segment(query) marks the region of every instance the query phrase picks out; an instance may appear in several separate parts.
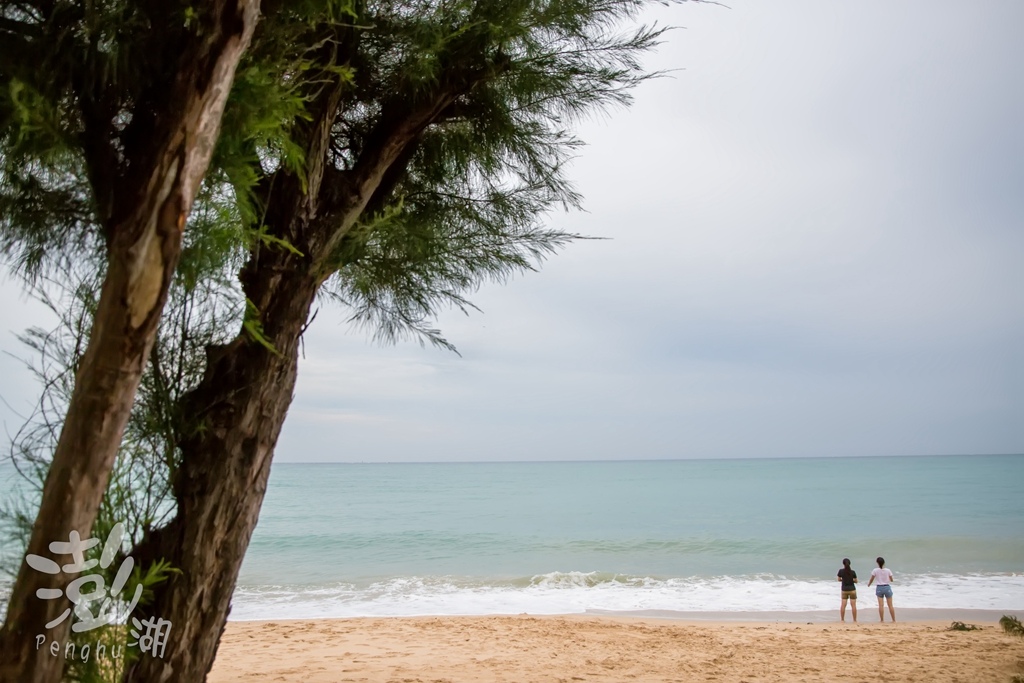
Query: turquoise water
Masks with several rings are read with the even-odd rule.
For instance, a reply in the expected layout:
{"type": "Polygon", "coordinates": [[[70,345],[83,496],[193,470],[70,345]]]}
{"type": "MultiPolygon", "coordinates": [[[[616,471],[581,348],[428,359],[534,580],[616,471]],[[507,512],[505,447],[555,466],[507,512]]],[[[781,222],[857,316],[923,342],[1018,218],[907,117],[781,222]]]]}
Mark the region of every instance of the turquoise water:
{"type": "Polygon", "coordinates": [[[351,464],[277,464],[234,597],[232,619],[377,615],[670,611],[797,611],[834,609],[837,587],[834,578],[844,556],[866,578],[880,554],[896,575],[897,604],[906,607],[1023,611],[1024,603],[1024,456],[920,457],[520,463],[351,464]]]}
{"type": "Polygon", "coordinates": [[[1024,456],[919,457],[523,463],[351,464],[280,464],[274,466],[270,487],[236,592],[235,618],[255,618],[284,610],[297,616],[336,615],[657,609],[708,610],[832,609],[834,576],[844,556],[865,577],[882,554],[901,582],[906,607],[1024,609],[1024,456]]]}

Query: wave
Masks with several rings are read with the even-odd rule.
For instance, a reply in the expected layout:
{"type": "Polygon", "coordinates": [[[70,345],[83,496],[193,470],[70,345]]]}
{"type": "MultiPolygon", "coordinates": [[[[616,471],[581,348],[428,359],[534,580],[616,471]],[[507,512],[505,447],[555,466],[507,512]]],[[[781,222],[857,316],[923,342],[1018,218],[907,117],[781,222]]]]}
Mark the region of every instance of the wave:
{"type": "MultiPolygon", "coordinates": [[[[239,586],[234,595],[231,619],[250,620],[281,618],[331,618],[369,616],[464,615],[507,614],[569,614],[573,613],[662,611],[677,612],[757,612],[834,610],[838,601],[837,585],[822,580],[770,575],[668,578],[597,572],[568,571],[499,579],[445,576],[425,577],[394,577],[364,583],[340,582],[315,586],[261,585],[239,586]]],[[[894,586],[898,608],[1024,610],[1024,574],[906,574],[894,586]]],[[[874,606],[874,589],[860,587],[861,599],[874,606]]]]}
{"type": "Polygon", "coordinates": [[[857,571],[868,572],[878,554],[894,559],[898,572],[952,574],[1014,572],[1024,565],[1024,541],[1018,538],[950,537],[903,537],[885,540],[848,538],[840,542],[832,539],[789,537],[772,538],[691,536],[680,538],[553,538],[544,536],[408,531],[376,535],[364,532],[329,534],[266,534],[251,545],[239,580],[244,584],[303,583],[320,586],[338,578],[340,568],[346,576],[436,576],[456,574],[493,575],[512,573],[527,576],[551,567],[601,567],[614,572],[661,576],[704,575],[747,575],[763,572],[787,575],[830,576],[838,567],[842,557],[852,557],[857,571]]]}

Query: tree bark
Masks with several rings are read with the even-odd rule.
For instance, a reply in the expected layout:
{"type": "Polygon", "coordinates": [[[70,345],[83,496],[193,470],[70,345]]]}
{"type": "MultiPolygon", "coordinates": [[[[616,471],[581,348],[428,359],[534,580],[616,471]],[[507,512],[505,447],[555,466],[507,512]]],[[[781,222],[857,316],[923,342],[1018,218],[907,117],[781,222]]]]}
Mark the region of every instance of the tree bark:
{"type": "Polygon", "coordinates": [[[286,174],[275,180],[276,194],[269,199],[265,228],[300,249],[302,256],[288,251],[263,249],[252,254],[240,277],[245,295],[257,308],[263,335],[273,350],[242,335],[229,344],[208,349],[207,370],[199,386],[186,396],[183,412],[199,420],[199,427],[181,442],[182,461],[173,484],[178,511],[170,524],[149,534],[131,553],[142,566],[163,558],[181,572],[156,589],[154,603],[135,612],[168,620],[173,624],[163,658],[141,657],[125,675],[125,683],[154,683],[172,680],[202,681],[210,670],[230,609],[230,602],[265,493],[275,446],[293,397],[300,341],[312,305],[325,278],[324,264],[338,240],[353,227],[387,171],[454,97],[447,90],[387,123],[380,140],[352,173],[342,175],[326,170],[328,136],[338,103],[337,92],[329,95],[308,130],[307,149],[313,151],[307,169],[309,193],[301,194],[299,181],[286,174]]]}
{"type": "MultiPolygon", "coordinates": [[[[258,0],[218,0],[209,11],[212,22],[199,28],[187,54],[180,56],[176,78],[156,104],[160,125],[144,156],[128,160],[135,182],[124,184],[132,190],[116,197],[116,221],[109,225],[108,267],[90,337],[45,484],[27,552],[65,564],[71,560],[50,551],[50,542],[67,541],[74,530],[84,539],[89,537],[114,461],[180,253],[183,227],[219,132],[219,124],[238,61],[249,42],[258,14],[258,0]]],[[[54,575],[36,571],[23,561],[11,593],[5,624],[0,631],[0,683],[57,683],[64,668],[63,644],[69,633],[72,617],[49,629],[45,627],[71,605],[64,594],[73,576],[63,572],[54,575]],[[53,656],[46,647],[37,647],[36,636],[60,643],[60,656],[53,656]],[[37,598],[39,589],[58,589],[62,594],[58,600],[37,598]]]]}
{"type": "Polygon", "coordinates": [[[203,681],[210,670],[227,617],[239,569],[256,523],[267,485],[272,455],[293,395],[297,371],[299,340],[319,284],[302,257],[281,251],[263,254],[244,290],[251,301],[265,304],[260,308],[262,333],[275,349],[241,337],[227,345],[209,349],[205,378],[184,400],[189,415],[201,416],[200,428],[180,444],[183,456],[174,483],[178,513],[169,525],[155,532],[132,555],[144,565],[151,559],[166,558],[181,572],[170,579],[169,590],[158,590],[153,604],[135,612],[165,619],[172,623],[163,657],[142,656],[126,674],[125,680],[152,683],[167,681],[203,681]]]}
{"type": "Polygon", "coordinates": [[[282,170],[266,186],[274,189],[265,200],[264,230],[296,247],[299,252],[256,248],[240,275],[243,291],[258,311],[262,334],[274,349],[241,335],[229,344],[207,349],[207,369],[199,386],[184,398],[183,412],[200,423],[180,444],[182,460],[173,484],[178,511],[169,525],[149,533],[131,554],[142,567],[162,558],[181,571],[156,589],[153,603],[135,612],[173,623],[162,658],[141,657],[125,675],[124,683],[161,683],[165,681],[203,681],[211,668],[228,615],[238,574],[262,505],[276,443],[294,395],[300,339],[319,288],[332,273],[331,258],[338,243],[356,223],[391,171],[408,162],[410,149],[428,126],[442,119],[447,108],[462,93],[506,67],[487,63],[481,52],[475,60],[453,60],[455,73],[439,81],[432,92],[406,97],[392,95],[352,170],[343,172],[328,166],[331,130],[337,116],[345,86],[339,81],[332,90],[323,90],[303,131],[307,165],[305,192],[297,178],[282,170]]]}

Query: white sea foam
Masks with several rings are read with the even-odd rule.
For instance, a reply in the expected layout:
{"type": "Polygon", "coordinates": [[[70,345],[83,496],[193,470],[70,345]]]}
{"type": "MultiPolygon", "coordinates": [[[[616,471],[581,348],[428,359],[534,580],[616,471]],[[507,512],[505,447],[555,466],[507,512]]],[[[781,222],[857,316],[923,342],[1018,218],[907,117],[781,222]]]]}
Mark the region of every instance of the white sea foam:
{"type": "MultiPolygon", "coordinates": [[[[567,614],[591,611],[630,612],[649,610],[692,612],[752,612],[834,610],[839,591],[835,583],[777,576],[660,579],[584,572],[553,572],[525,580],[493,583],[444,577],[420,578],[395,578],[363,586],[346,583],[311,587],[267,586],[240,586],[235,593],[231,619],[252,620],[283,618],[329,618],[366,616],[469,615],[504,614],[567,614]]],[[[937,575],[901,576],[894,586],[897,606],[905,608],[1024,610],[1024,574],[937,575]]],[[[860,587],[860,600],[874,606],[874,588],[860,587]]]]}

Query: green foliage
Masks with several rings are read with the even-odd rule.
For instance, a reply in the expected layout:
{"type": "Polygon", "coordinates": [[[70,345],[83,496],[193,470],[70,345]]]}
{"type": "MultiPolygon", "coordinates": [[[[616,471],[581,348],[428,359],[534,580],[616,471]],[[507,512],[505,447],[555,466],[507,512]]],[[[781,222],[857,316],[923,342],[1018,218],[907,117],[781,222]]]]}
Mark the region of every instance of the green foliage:
{"type": "MultiPolygon", "coordinates": [[[[198,229],[187,234],[180,266],[133,406],[99,514],[101,518],[125,522],[130,539],[138,542],[146,531],[164,524],[175,512],[169,486],[178,462],[177,442],[194,428],[192,417],[181,410],[181,397],[199,383],[205,369],[205,347],[229,340],[243,317],[236,283],[225,272],[221,253],[232,250],[214,228],[224,225],[212,221],[210,229],[198,229]]],[[[12,438],[7,458],[20,474],[17,489],[0,502],[0,532],[19,547],[16,560],[20,562],[51,457],[55,448],[90,330],[99,295],[101,274],[87,258],[78,267],[41,280],[33,294],[53,313],[58,322],[51,331],[33,327],[18,337],[30,354],[23,360],[40,386],[40,394],[33,411],[12,438]]]]}
{"type": "Polygon", "coordinates": [[[982,630],[979,626],[958,621],[953,621],[951,625],[947,630],[954,631],[969,631],[982,630]]]}
{"type": "Polygon", "coordinates": [[[40,386],[40,394],[32,413],[13,436],[6,458],[19,474],[12,487],[0,501],[0,533],[6,538],[2,545],[14,551],[5,556],[0,571],[13,575],[17,572],[26,548],[51,457],[56,444],[90,328],[98,294],[98,280],[94,271],[85,268],[77,271],[66,271],[52,281],[48,280],[36,290],[36,297],[57,316],[59,322],[52,331],[32,327],[17,338],[31,354],[23,361],[40,386]]]}
{"type": "MultiPolygon", "coordinates": [[[[239,311],[223,304],[228,300],[215,279],[205,278],[189,290],[180,279],[174,284],[149,365],[142,380],[91,536],[104,540],[116,523],[124,523],[126,545],[137,543],[148,531],[163,526],[176,512],[170,486],[180,458],[176,445],[184,432],[193,428],[190,416],[181,412],[181,396],[199,382],[205,367],[205,345],[225,341],[240,319],[239,311]]],[[[14,437],[7,458],[20,473],[12,490],[6,491],[0,504],[0,545],[4,550],[0,570],[13,577],[22,561],[42,488],[90,328],[98,294],[97,272],[87,269],[63,273],[59,280],[37,288],[36,293],[60,320],[53,330],[31,329],[19,337],[31,354],[26,361],[42,388],[34,411],[14,437]]],[[[86,663],[77,658],[66,672],[68,680],[111,683],[120,679],[123,668],[139,653],[125,645],[133,640],[125,624],[126,599],[134,594],[137,584],[143,587],[140,604],[148,604],[155,588],[177,570],[162,561],[146,567],[136,566],[120,597],[102,608],[116,613],[115,625],[70,635],[78,653],[88,643],[93,654],[86,663]],[[96,657],[98,644],[103,644],[107,657],[96,657]],[[110,656],[116,650],[122,658],[110,656]]],[[[124,557],[123,552],[107,570],[98,570],[109,587],[124,557]]]]}
{"type": "MultiPolygon", "coordinates": [[[[532,268],[577,236],[541,226],[553,210],[578,208],[581,200],[566,177],[566,164],[580,145],[570,129],[581,118],[630,101],[630,89],[654,75],[643,70],[639,60],[660,39],[661,28],[625,29],[647,3],[642,0],[513,0],[501,3],[455,0],[441,2],[306,0],[264,3],[264,18],[237,73],[214,158],[185,233],[193,258],[183,259],[178,278],[190,289],[209,276],[224,282],[259,245],[305,251],[288,236],[265,229],[266,202],[285,177],[298,178],[298,191],[307,192],[308,136],[309,106],[331,87],[344,86],[333,127],[328,166],[343,173],[356,167],[382,127],[428,92],[463,78],[475,80],[417,140],[411,155],[387,178],[360,221],[327,262],[325,294],[351,308],[351,319],[385,343],[409,336],[452,348],[429,323],[444,308],[472,309],[466,296],[487,280],[501,281],[532,268]]],[[[110,188],[123,173],[116,151],[137,143],[146,118],[132,114],[131,105],[160,81],[160,61],[146,59],[153,26],[164,20],[186,32],[195,22],[195,8],[161,9],[110,0],[85,12],[69,7],[47,14],[48,5],[0,0],[0,37],[32,44],[30,51],[0,50],[0,242],[9,260],[33,281],[49,269],[57,273],[86,258],[102,269],[105,223],[111,219],[110,188]]],[[[242,328],[251,338],[261,338],[250,316],[242,328]]],[[[170,48],[182,37],[176,29],[160,39],[170,48]]]]}
{"type": "MultiPolygon", "coordinates": [[[[88,603],[89,612],[95,616],[110,615],[110,624],[81,632],[69,632],[69,642],[77,656],[67,658],[64,680],[86,683],[115,683],[120,680],[126,666],[139,656],[138,646],[128,646],[135,639],[130,635],[129,605],[137,590],[141,586],[139,605],[151,603],[154,589],[179,570],[160,560],[143,569],[135,566],[120,592],[101,601],[88,603]]],[[[86,560],[99,560],[103,543],[119,522],[126,528],[125,540],[140,539],[147,521],[138,510],[140,502],[166,508],[167,496],[158,489],[141,486],[133,478],[146,471],[121,453],[99,515],[92,529],[91,537],[101,539],[101,544],[85,552],[86,560]]],[[[5,546],[17,547],[17,553],[3,557],[3,571],[13,576],[21,562],[33,519],[28,513],[36,508],[33,496],[8,495],[0,517],[4,525],[5,546]]],[[[40,488],[46,475],[45,462],[38,459],[25,460],[24,453],[13,459],[22,474],[21,482],[37,492],[40,488]]],[[[105,587],[113,587],[116,575],[124,562],[131,562],[123,544],[121,550],[107,567],[95,566],[87,573],[100,576],[105,587]]]]}
{"type": "MultiPolygon", "coordinates": [[[[81,4],[35,0],[0,0],[0,247],[6,260],[32,284],[48,273],[58,273],[89,257],[97,270],[103,268],[106,238],[119,217],[116,195],[143,181],[129,160],[148,145],[155,121],[148,104],[164,96],[173,79],[167,54],[177,54],[190,32],[201,30],[203,6],[178,3],[138,3],[114,0],[81,4]]],[[[238,68],[209,173],[197,205],[197,212],[216,216],[223,238],[230,234],[233,251],[215,259],[219,268],[238,260],[257,238],[246,231],[260,225],[261,210],[254,191],[264,172],[280,168],[303,175],[306,151],[291,138],[295,124],[308,118],[305,108],[309,98],[329,80],[352,77],[350,70],[317,61],[332,26],[353,20],[351,0],[299,0],[285,3],[266,2],[257,37],[238,68]]]]}
{"type": "Polygon", "coordinates": [[[1006,633],[1024,638],[1024,624],[1015,616],[1009,615],[1005,615],[1000,618],[999,622],[1006,633]]]}
{"type": "Polygon", "coordinates": [[[30,280],[38,282],[46,272],[52,273],[72,268],[86,258],[98,264],[102,257],[102,242],[98,237],[93,201],[81,159],[69,151],[30,158],[0,149],[0,250],[16,269],[30,280]]]}
{"type": "MultiPolygon", "coordinates": [[[[639,59],[662,35],[656,27],[624,28],[647,3],[642,0],[377,1],[305,0],[264,3],[264,18],[237,73],[211,168],[189,220],[170,305],[141,390],[144,409],[132,414],[124,452],[157,453],[166,472],[173,473],[175,441],[187,419],[173,406],[203,371],[199,340],[230,337],[231,326],[272,350],[252,301],[243,299],[233,278],[251,249],[283,249],[300,258],[307,249],[265,223],[268,198],[291,177],[299,194],[309,190],[306,174],[313,154],[327,154],[327,184],[356,169],[387,126],[439,87],[458,93],[388,174],[358,222],[339,240],[326,264],[324,294],[349,307],[352,320],[386,343],[408,336],[453,349],[430,322],[442,308],[473,309],[467,296],[487,280],[502,281],[530,269],[578,236],[543,226],[554,210],[579,208],[581,200],[566,176],[566,165],[580,145],[570,127],[581,118],[629,102],[632,87],[657,75],[643,71],[639,59]],[[309,149],[310,107],[339,85],[329,151],[309,149]]],[[[41,431],[19,434],[20,462],[42,466],[70,386],[105,259],[105,226],[112,220],[111,187],[130,175],[125,155],[153,122],[131,108],[166,83],[166,61],[147,58],[153,51],[170,50],[198,23],[195,6],[158,7],[114,0],[86,5],[0,0],[0,243],[7,258],[43,290],[57,279],[82,283],[57,338],[32,330],[25,339],[42,356],[60,348],[40,377],[48,389],[41,431]]],[[[166,490],[166,479],[122,481],[128,489],[166,490]]],[[[145,527],[163,517],[148,507],[135,511],[145,527]]],[[[276,201],[296,202],[294,193],[276,201]]]]}
{"type": "MultiPolygon", "coordinates": [[[[566,177],[566,165],[580,145],[570,128],[581,117],[629,102],[629,89],[655,75],[642,70],[639,58],[658,42],[659,28],[624,29],[646,3],[641,0],[511,0],[503,3],[450,0],[439,2],[306,0],[264,4],[265,16],[238,71],[212,165],[189,220],[175,282],[112,481],[110,506],[135,522],[132,538],[166,520],[180,435],[198,428],[181,412],[180,399],[203,375],[205,345],[228,340],[236,329],[271,350],[253,302],[244,299],[233,276],[252,249],[273,248],[301,257],[306,249],[263,222],[274,188],[295,177],[299,194],[308,190],[307,168],[314,152],[326,154],[328,184],[357,168],[386,126],[439,86],[459,91],[387,176],[354,227],[339,241],[327,263],[325,294],[350,308],[352,320],[386,343],[408,337],[454,349],[430,323],[444,307],[472,310],[468,295],[487,280],[502,281],[528,270],[578,236],[543,226],[553,210],[578,208],[581,200],[566,177]],[[310,107],[339,85],[329,151],[309,150],[310,107]]],[[[162,8],[113,0],[87,6],[0,0],[0,243],[7,258],[32,280],[62,321],[55,331],[30,330],[23,339],[40,358],[37,375],[44,389],[36,413],[14,440],[12,456],[28,482],[40,482],[54,444],[89,327],[104,264],[105,226],[112,218],[111,184],[128,175],[124,152],[139,143],[147,121],[132,105],[166,83],[165,63],[146,58],[151,50],[171,49],[196,20],[193,7],[162,8]],[[161,26],[156,47],[149,42],[154,26],[161,26]]],[[[14,528],[25,529],[27,514],[8,509],[14,528]]]]}
{"type": "Polygon", "coordinates": [[[354,17],[351,2],[334,0],[285,2],[264,8],[265,16],[237,72],[222,122],[222,130],[206,182],[221,189],[221,198],[230,203],[241,226],[255,228],[258,232],[240,246],[252,247],[254,239],[267,237],[259,232],[263,210],[258,197],[258,185],[265,175],[281,168],[300,177],[305,190],[306,151],[294,137],[296,126],[309,120],[308,103],[320,89],[337,80],[350,81],[351,69],[323,63],[318,54],[331,45],[331,32],[354,17]]]}
{"type": "Polygon", "coordinates": [[[32,282],[52,267],[57,273],[85,255],[102,260],[106,232],[118,219],[115,197],[145,181],[129,162],[150,144],[155,112],[149,105],[167,96],[175,64],[165,56],[179,54],[183,42],[200,23],[185,21],[186,7],[178,3],[138,3],[115,0],[85,3],[53,2],[38,0],[0,0],[0,241],[5,257],[32,282]]]}
{"type": "Polygon", "coordinates": [[[645,3],[608,0],[549,1],[525,0],[505,3],[451,2],[411,6],[395,2],[369,3],[361,22],[375,27],[360,36],[359,53],[354,57],[355,87],[346,95],[334,129],[332,165],[353,170],[392,108],[400,109],[465,65],[482,59],[490,68],[448,107],[437,122],[422,133],[409,159],[380,189],[358,225],[340,243],[328,266],[333,272],[324,293],[351,308],[353,321],[371,330],[375,340],[389,342],[409,336],[447,348],[453,348],[429,322],[443,308],[471,309],[466,295],[488,280],[503,282],[516,273],[533,269],[545,258],[578,236],[542,226],[554,209],[579,209],[581,199],[566,177],[566,164],[581,144],[569,130],[581,118],[630,102],[630,89],[656,75],[642,70],[639,57],[658,43],[662,30],[648,27],[619,32],[645,3]]]}
{"type": "MultiPolygon", "coordinates": [[[[443,108],[401,153],[355,223],[329,237],[330,257],[316,262],[326,295],[349,308],[352,321],[368,328],[379,342],[410,338],[455,350],[431,322],[443,308],[474,309],[468,296],[486,281],[503,281],[533,268],[578,236],[545,226],[555,211],[578,209],[582,201],[567,177],[567,164],[582,144],[571,132],[578,120],[630,102],[630,89],[656,74],[643,71],[639,59],[660,39],[660,28],[626,28],[646,3],[642,0],[438,0],[410,1],[264,0],[263,19],[236,75],[214,157],[188,222],[182,258],[93,536],[124,520],[132,543],[166,523],[175,512],[171,487],[180,459],[179,442],[204,427],[183,411],[183,397],[203,376],[206,346],[228,342],[236,331],[278,354],[262,325],[260,310],[240,292],[234,275],[250,255],[269,248],[291,256],[296,267],[310,267],[313,245],[278,219],[301,212],[308,226],[329,224],[332,203],[351,189],[344,182],[369,162],[388,130],[439,92],[447,94],[443,108]],[[325,119],[330,135],[328,150],[317,148],[314,124],[325,119]]],[[[126,160],[154,123],[133,107],[169,82],[165,62],[147,57],[168,50],[198,25],[202,5],[132,3],[116,0],[79,4],[0,0],[0,249],[62,318],[56,331],[31,330],[22,338],[39,359],[35,366],[43,391],[36,412],[14,439],[11,455],[28,490],[0,513],[7,537],[24,540],[89,330],[105,259],[107,233],[118,216],[114,188],[136,182],[126,160]]],[[[174,569],[160,564],[135,573],[129,586],[143,585],[143,601],[174,569]]],[[[78,681],[100,681],[119,674],[95,663],[68,671],[78,681]]],[[[111,644],[127,642],[124,626],[100,631],[111,644]]]]}
{"type": "Polygon", "coordinates": [[[262,324],[260,320],[260,313],[257,307],[250,299],[246,298],[246,310],[243,322],[243,329],[248,336],[254,341],[276,355],[280,355],[280,353],[269,339],[265,336],[262,324]]]}
{"type": "MultiPolygon", "coordinates": [[[[152,601],[154,589],[179,571],[171,567],[166,561],[153,562],[144,572],[136,565],[121,592],[114,598],[109,597],[100,604],[89,604],[93,615],[111,614],[110,625],[79,633],[71,632],[69,641],[74,644],[77,657],[68,659],[64,679],[81,683],[116,683],[121,680],[124,670],[141,655],[136,639],[131,633],[130,603],[137,591],[141,587],[138,605],[147,605],[152,601]],[[91,655],[86,660],[81,654],[87,645],[91,655]],[[107,656],[97,656],[101,644],[107,656]]],[[[132,562],[122,551],[108,567],[97,566],[89,572],[101,576],[105,586],[112,587],[117,572],[124,562],[132,562]]],[[[94,527],[93,537],[105,540],[113,529],[114,525],[108,517],[102,517],[94,527]]],[[[86,558],[99,560],[102,543],[86,553],[86,558]]]]}
{"type": "MultiPolygon", "coordinates": [[[[640,0],[369,2],[303,0],[268,5],[232,90],[213,163],[190,217],[175,282],[112,481],[109,506],[134,522],[132,538],[169,518],[169,487],[183,430],[197,429],[181,411],[179,400],[203,375],[204,345],[229,339],[234,328],[276,353],[253,303],[242,296],[233,277],[251,249],[283,249],[301,258],[303,250],[264,224],[265,203],[275,185],[296,176],[300,192],[307,190],[309,106],[331,87],[343,86],[333,121],[328,167],[341,174],[354,170],[382,127],[413,105],[421,95],[472,70],[473,81],[417,139],[410,152],[385,179],[358,223],[340,240],[327,264],[325,295],[350,307],[351,319],[385,343],[409,337],[455,350],[429,322],[444,308],[474,309],[467,295],[488,280],[503,281],[536,265],[577,236],[543,226],[553,210],[578,208],[581,199],[566,178],[566,164],[580,144],[569,128],[581,117],[629,101],[629,89],[655,75],[642,71],[638,58],[657,43],[660,29],[619,30],[646,4],[640,0]]],[[[109,0],[85,12],[76,7],[0,0],[0,244],[9,260],[38,285],[36,291],[62,319],[58,330],[29,330],[22,340],[38,355],[37,376],[44,388],[36,412],[14,439],[12,454],[34,496],[53,448],[91,320],[105,259],[104,224],[111,216],[109,183],[121,173],[122,156],[101,153],[135,144],[142,118],[132,117],[131,104],[162,79],[143,46],[161,11],[181,12],[173,26],[194,25],[194,9],[162,10],[109,0]],[[102,120],[98,142],[87,135],[102,120]]],[[[30,521],[24,510],[7,509],[12,535],[30,521]]],[[[181,36],[170,30],[161,39],[169,46],[181,36]]]]}

